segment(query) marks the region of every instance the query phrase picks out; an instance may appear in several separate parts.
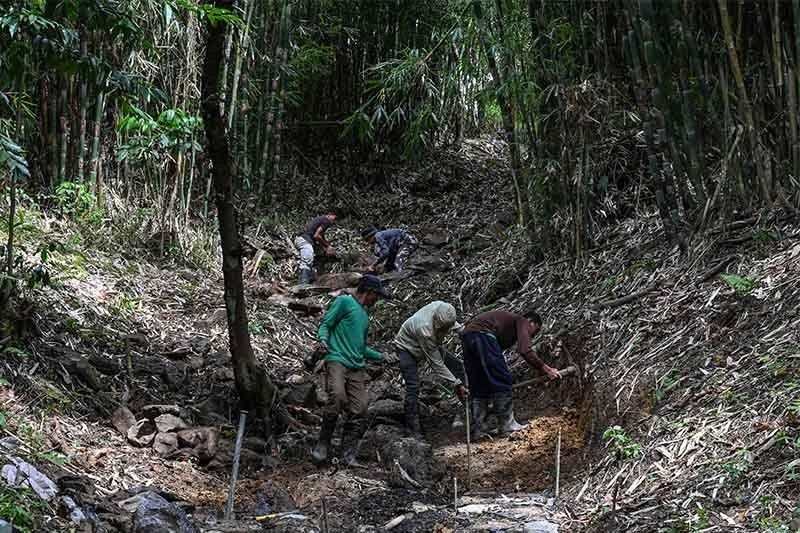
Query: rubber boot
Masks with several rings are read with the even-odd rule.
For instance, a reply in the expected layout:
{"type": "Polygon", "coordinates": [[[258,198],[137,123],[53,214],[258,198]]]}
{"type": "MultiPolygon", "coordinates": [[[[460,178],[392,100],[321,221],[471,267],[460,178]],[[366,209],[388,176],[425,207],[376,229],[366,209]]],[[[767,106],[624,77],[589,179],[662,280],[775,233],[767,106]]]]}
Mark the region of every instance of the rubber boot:
{"type": "Polygon", "coordinates": [[[365,430],[365,420],[360,417],[345,420],[342,441],[342,450],[343,448],[342,459],[343,463],[349,467],[356,468],[367,468],[358,462],[358,455],[360,447],[360,442],[365,430]]]}
{"type": "Polygon", "coordinates": [[[305,268],[300,270],[299,275],[299,285],[305,285],[311,283],[313,274],[311,270],[305,268]]]}
{"type": "Polygon", "coordinates": [[[407,435],[418,439],[422,437],[419,416],[418,412],[406,412],[405,417],[405,427],[407,435]]]}
{"type": "Polygon", "coordinates": [[[327,461],[328,459],[331,439],[335,429],[338,415],[325,414],[323,417],[322,424],[318,440],[311,453],[311,458],[313,463],[318,465],[327,461]]]}
{"type": "Polygon", "coordinates": [[[473,398],[471,401],[471,425],[470,429],[472,441],[476,441],[485,436],[484,426],[488,412],[488,400],[486,399],[473,398]]]}
{"type": "Polygon", "coordinates": [[[499,395],[494,398],[494,410],[497,416],[498,422],[498,432],[502,435],[521,430],[526,428],[528,424],[520,424],[515,419],[513,411],[513,399],[510,394],[506,395],[499,395]]]}

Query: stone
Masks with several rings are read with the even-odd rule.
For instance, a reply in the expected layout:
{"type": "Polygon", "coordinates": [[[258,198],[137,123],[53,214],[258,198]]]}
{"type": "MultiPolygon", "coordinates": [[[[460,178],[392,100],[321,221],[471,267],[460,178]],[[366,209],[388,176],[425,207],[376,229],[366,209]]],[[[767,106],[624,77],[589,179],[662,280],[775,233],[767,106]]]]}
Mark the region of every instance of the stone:
{"type": "MultiPolygon", "coordinates": [[[[383,398],[372,403],[368,409],[368,415],[391,420],[395,420],[402,423],[405,417],[403,401],[387,398],[383,398]]],[[[428,416],[430,409],[426,404],[419,402],[419,412],[421,416],[428,416]]]]}
{"type": "Polygon", "coordinates": [[[62,496],[61,501],[71,522],[76,526],[81,524],[81,522],[85,521],[87,518],[83,511],[71,497],[67,496],[62,496]]]}
{"type": "Polygon", "coordinates": [[[286,489],[272,481],[268,480],[259,487],[256,494],[256,499],[263,508],[266,502],[272,513],[280,513],[292,511],[297,509],[296,503],[286,489]]]}
{"type": "Polygon", "coordinates": [[[156,427],[153,421],[148,419],[142,419],[128,429],[127,438],[130,443],[136,446],[143,447],[151,446],[157,432],[156,427]]]}
{"type": "Polygon", "coordinates": [[[178,436],[174,433],[162,433],[164,432],[156,434],[153,444],[154,451],[161,457],[168,457],[175,453],[179,449],[178,440],[178,436]]]}
{"type": "Polygon", "coordinates": [[[527,523],[524,525],[523,530],[524,533],[558,533],[559,530],[558,525],[548,521],[542,520],[536,520],[527,523]]]}
{"type": "Polygon", "coordinates": [[[17,472],[16,466],[9,464],[5,464],[0,471],[0,475],[7,485],[12,487],[16,486],[17,472]]]}
{"type": "MultiPolygon", "coordinates": [[[[42,473],[31,464],[17,457],[11,458],[15,464],[16,472],[14,476],[15,480],[15,486],[19,486],[23,483],[27,483],[34,492],[43,500],[48,501],[55,497],[59,490],[57,485],[48,477],[42,473]]],[[[4,479],[6,470],[4,466],[4,479]]]]}
{"type": "Polygon", "coordinates": [[[121,406],[112,413],[111,418],[111,425],[123,436],[127,435],[128,431],[137,421],[135,416],[126,406],[121,406]]]}
{"type": "Polygon", "coordinates": [[[413,256],[410,262],[412,267],[421,269],[427,271],[437,271],[441,272],[453,269],[452,265],[440,256],[432,255],[425,255],[421,256],[413,256]]]}
{"type": "Polygon", "coordinates": [[[325,287],[329,289],[341,289],[355,287],[357,286],[362,276],[360,273],[354,272],[345,272],[339,273],[326,274],[319,277],[315,284],[315,285],[325,287]]]}
{"type": "Polygon", "coordinates": [[[179,446],[184,447],[191,448],[195,456],[203,463],[209,461],[216,455],[219,441],[219,433],[217,429],[210,427],[198,427],[177,432],[177,438],[179,446]]]}
{"type": "Polygon", "coordinates": [[[315,383],[304,383],[302,384],[289,386],[281,393],[281,399],[284,404],[293,405],[300,405],[311,408],[316,406],[317,397],[316,396],[315,383]]]}
{"type": "Polygon", "coordinates": [[[430,246],[437,247],[441,247],[445,245],[449,242],[449,237],[447,233],[433,231],[428,233],[424,235],[422,240],[423,244],[430,246]]]}
{"type": "Polygon", "coordinates": [[[163,414],[155,418],[155,423],[156,427],[160,433],[176,432],[190,427],[180,418],[171,414],[163,414]]]}
{"type": "Polygon", "coordinates": [[[320,313],[324,310],[323,306],[312,298],[307,298],[298,300],[292,299],[287,302],[287,307],[292,310],[297,311],[307,316],[315,315],[320,313]]]}
{"type": "Polygon", "coordinates": [[[149,491],[142,494],[133,518],[132,533],[198,533],[197,529],[191,524],[185,512],[178,506],[169,502],[155,492],[149,491]]]}
{"type": "Polygon", "coordinates": [[[12,452],[21,446],[22,442],[14,436],[7,436],[0,439],[0,448],[6,451],[12,452]]]}
{"type": "Polygon", "coordinates": [[[432,477],[432,446],[424,441],[409,437],[405,437],[391,442],[383,447],[381,457],[385,467],[392,473],[389,480],[391,485],[412,489],[416,488],[402,477],[395,467],[395,461],[417,483],[424,486],[430,484],[432,477]]]}
{"type": "Polygon", "coordinates": [[[368,457],[375,458],[375,450],[380,451],[390,443],[403,438],[403,430],[397,426],[384,424],[379,424],[366,433],[363,442],[362,449],[368,457]]]}
{"type": "Polygon", "coordinates": [[[140,411],[140,417],[143,418],[155,419],[159,416],[166,414],[170,414],[176,416],[181,416],[181,408],[176,405],[169,405],[153,404],[144,406],[140,411]]]}

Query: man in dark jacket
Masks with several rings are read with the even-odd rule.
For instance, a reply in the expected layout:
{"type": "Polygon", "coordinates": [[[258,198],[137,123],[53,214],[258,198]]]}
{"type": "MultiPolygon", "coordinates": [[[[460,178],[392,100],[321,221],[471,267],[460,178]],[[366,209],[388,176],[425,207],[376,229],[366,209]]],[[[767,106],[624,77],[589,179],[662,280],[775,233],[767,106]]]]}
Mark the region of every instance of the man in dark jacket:
{"type": "Polygon", "coordinates": [[[537,312],[531,309],[521,314],[498,310],[479,314],[466,323],[462,335],[464,360],[471,400],[472,437],[476,440],[483,435],[483,425],[488,414],[489,401],[493,401],[493,413],[497,415],[500,434],[519,430],[526,426],[516,423],[513,412],[512,387],[513,379],[504,356],[503,352],[516,344],[519,352],[528,364],[547,375],[551,379],[561,378],[559,372],[546,364],[536,355],[531,345],[531,338],[540,331],[542,321],[537,312]]]}
{"type": "Polygon", "coordinates": [[[328,256],[334,253],[333,248],[330,243],[326,240],[325,233],[328,228],[335,222],[337,217],[335,213],[331,212],[314,218],[307,226],[302,234],[295,237],[294,244],[300,255],[299,270],[299,284],[310,283],[314,278],[313,269],[315,254],[315,246],[321,247],[328,256]]]}
{"type": "Polygon", "coordinates": [[[404,269],[408,259],[418,246],[418,241],[411,233],[405,230],[396,228],[379,231],[375,227],[371,227],[362,231],[362,237],[375,247],[374,253],[375,258],[372,264],[368,267],[368,271],[377,272],[381,264],[385,263],[384,271],[388,272],[393,270],[400,271],[404,269]]]}

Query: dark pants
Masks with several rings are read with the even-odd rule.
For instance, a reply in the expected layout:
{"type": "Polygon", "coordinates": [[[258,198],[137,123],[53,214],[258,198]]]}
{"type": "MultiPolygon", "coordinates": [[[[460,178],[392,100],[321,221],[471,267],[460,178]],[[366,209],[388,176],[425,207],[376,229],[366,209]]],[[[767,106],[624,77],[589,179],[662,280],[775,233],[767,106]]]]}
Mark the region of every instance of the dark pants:
{"type": "MultiPolygon", "coordinates": [[[[417,362],[411,354],[403,349],[398,351],[399,364],[402,376],[405,383],[405,394],[404,409],[406,416],[415,416],[418,414],[419,378],[417,362]]],[[[464,378],[464,369],[461,361],[452,354],[446,351],[442,350],[444,362],[448,369],[452,372],[455,377],[463,382],[464,378]]]]}
{"type": "Polygon", "coordinates": [[[464,358],[464,365],[468,379],[468,386],[470,390],[470,397],[478,399],[488,399],[499,394],[511,394],[512,390],[513,379],[499,343],[493,335],[479,332],[470,332],[462,335],[462,342],[464,358]]]}

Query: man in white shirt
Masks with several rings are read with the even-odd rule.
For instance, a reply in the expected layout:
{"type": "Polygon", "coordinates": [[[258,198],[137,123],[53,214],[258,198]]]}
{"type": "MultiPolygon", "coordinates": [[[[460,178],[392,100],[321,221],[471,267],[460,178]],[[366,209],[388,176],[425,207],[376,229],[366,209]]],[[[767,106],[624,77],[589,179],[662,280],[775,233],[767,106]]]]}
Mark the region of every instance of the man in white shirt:
{"type": "Polygon", "coordinates": [[[405,384],[405,400],[404,405],[406,428],[413,434],[420,434],[418,401],[419,389],[418,367],[422,364],[427,364],[431,369],[435,379],[450,386],[462,402],[466,400],[469,392],[463,383],[464,375],[463,365],[460,360],[442,348],[447,335],[451,332],[460,330],[461,326],[456,320],[456,310],[452,305],[441,301],[435,301],[420,309],[411,317],[404,322],[394,340],[401,370],[405,384]]]}

